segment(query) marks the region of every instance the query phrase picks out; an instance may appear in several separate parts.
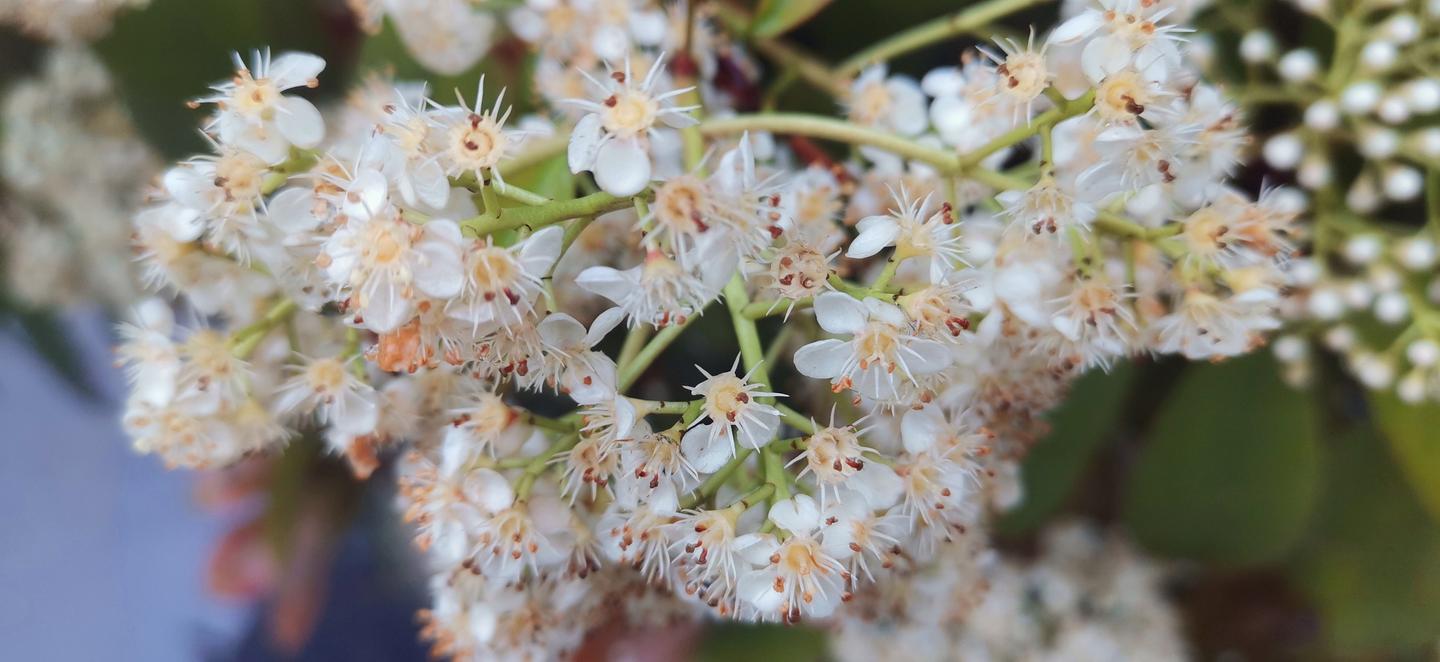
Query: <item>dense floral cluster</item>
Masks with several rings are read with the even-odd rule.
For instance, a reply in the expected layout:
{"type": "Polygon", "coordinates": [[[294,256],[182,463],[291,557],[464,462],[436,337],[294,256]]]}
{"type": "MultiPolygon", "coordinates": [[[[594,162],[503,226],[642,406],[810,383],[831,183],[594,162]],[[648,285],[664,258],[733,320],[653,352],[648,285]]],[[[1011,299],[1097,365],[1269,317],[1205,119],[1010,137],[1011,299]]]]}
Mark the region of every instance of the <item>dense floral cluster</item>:
{"type": "Polygon", "coordinates": [[[947,550],[945,559],[882,588],[866,606],[838,621],[831,648],[837,660],[884,660],[890,651],[903,650],[916,660],[1179,660],[1187,657],[1178,619],[1161,592],[1163,580],[1161,570],[1119,537],[1106,536],[1092,526],[1073,522],[1054,525],[1043,533],[1039,558],[1018,562],[959,546],[947,550]],[[975,590],[977,583],[985,586],[983,593],[975,590]]]}
{"type": "Polygon", "coordinates": [[[1440,4],[1356,3],[1352,6],[1299,0],[1294,5],[1319,29],[1333,30],[1337,46],[1327,62],[1311,49],[1297,48],[1283,52],[1279,39],[1265,30],[1252,30],[1243,37],[1240,54],[1258,75],[1275,80],[1273,89],[1260,90],[1267,82],[1255,78],[1242,86],[1256,104],[1287,112],[1294,124],[1266,137],[1261,155],[1272,168],[1293,173],[1298,184],[1312,192],[1303,213],[1314,218],[1312,256],[1295,264],[1297,292],[1285,317],[1306,324],[1273,346],[1292,382],[1305,383],[1313,371],[1313,344],[1338,352],[1359,381],[1375,390],[1391,390],[1408,403],[1440,399],[1440,279],[1436,279],[1437,245],[1440,237],[1440,79],[1436,74],[1435,36],[1440,25],[1440,4]]]}
{"type": "MultiPolygon", "coordinates": [[[[990,514],[1022,499],[1015,467],[1077,375],[1138,354],[1161,353],[1216,360],[1255,349],[1279,323],[1304,199],[1280,187],[1253,199],[1226,182],[1247,142],[1236,108],[1189,65],[1181,36],[1191,3],[1115,0],[1078,7],[1052,31],[983,51],[917,79],[889,72],[879,58],[808,81],[835,93],[842,118],[749,112],[735,79],[755,67],[723,31],[683,5],[533,0],[504,18],[539,54],[535,84],[547,114],[514,119],[493,84],[445,103],[420,85],[371,78],[344,105],[320,111],[300,93],[318,85],[326,63],[314,55],[257,53],[199,100],[214,150],[171,167],[134,229],[148,278],[215,323],[180,330],[167,304],[146,304],[119,348],[134,385],[124,420],[137,448],[178,466],[213,468],[305,435],[323,440],[365,477],[397,448],[403,506],[436,572],[426,630],[440,652],[473,659],[540,659],[573,649],[591,624],[620,616],[649,621],[706,616],[777,621],[905,617],[882,597],[957,572],[936,590],[979,597],[987,580],[1001,602],[1026,592],[1023,571],[975,566],[990,514]],[[672,384],[647,369],[702,316],[725,318],[736,340],[724,363],[672,384]],[[536,170],[566,175],[566,187],[541,193],[517,185],[536,170]],[[856,146],[849,160],[830,159],[814,139],[856,146]]],[[[1106,551],[1058,543],[1054,564],[1103,597],[1149,577],[1106,551]],[[1110,575],[1090,576],[1090,560],[1121,565],[1110,575]]],[[[423,50],[453,25],[407,24],[406,3],[370,2],[367,17],[389,16],[423,50]]],[[[1046,605],[1066,637],[1078,606],[1062,597],[1046,605]]],[[[1074,647],[1111,632],[1080,622],[1074,647]]],[[[458,67],[469,55],[436,50],[436,58],[458,67]]],[[[1023,3],[991,0],[997,14],[1023,3]]]]}
{"type": "Polygon", "coordinates": [[[116,13],[145,6],[150,0],[0,0],[0,24],[9,24],[39,38],[67,42],[81,41],[95,38],[108,31],[116,13]]]}
{"type": "Polygon", "coordinates": [[[89,299],[121,306],[133,302],[140,290],[128,247],[131,228],[130,214],[141,202],[143,182],[160,169],[159,160],[140,137],[117,103],[108,73],[89,51],[80,46],[58,46],[48,51],[39,75],[13,85],[4,96],[0,122],[7,129],[0,138],[0,179],[5,199],[0,205],[0,237],[4,246],[5,282],[16,299],[30,306],[53,306],[89,299]]]}

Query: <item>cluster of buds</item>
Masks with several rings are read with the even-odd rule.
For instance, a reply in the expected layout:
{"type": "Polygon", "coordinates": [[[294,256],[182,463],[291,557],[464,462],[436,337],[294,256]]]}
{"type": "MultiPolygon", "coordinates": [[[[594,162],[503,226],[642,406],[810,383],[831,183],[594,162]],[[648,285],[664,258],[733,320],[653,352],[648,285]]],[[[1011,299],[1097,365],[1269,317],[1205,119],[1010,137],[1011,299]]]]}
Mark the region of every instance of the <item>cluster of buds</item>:
{"type": "Polygon", "coordinates": [[[1391,391],[1409,403],[1440,400],[1440,280],[1435,273],[1440,224],[1440,79],[1436,74],[1435,34],[1440,27],[1440,5],[1387,2],[1328,3],[1298,0],[1292,9],[1306,24],[1334,32],[1336,47],[1326,63],[1315,51],[1299,47],[1285,52],[1277,37],[1264,30],[1252,30],[1240,41],[1240,57],[1249,63],[1250,78],[1237,86],[1248,100],[1291,123],[1265,138],[1262,154],[1267,165],[1292,176],[1309,193],[1300,212],[1314,219],[1310,253],[1296,262],[1296,292],[1284,315],[1305,332],[1284,336],[1274,347],[1289,380],[1301,385],[1312,377],[1315,344],[1340,354],[1358,381],[1376,391],[1391,391]]]}
{"type": "MultiPolygon", "coordinates": [[[[833,93],[843,117],[749,112],[742,44],[684,5],[531,1],[506,18],[540,53],[535,85],[548,113],[514,119],[493,85],[447,106],[420,85],[370,78],[342,106],[321,110],[296,93],[319,84],[325,62],[311,54],[258,54],[200,100],[214,152],[172,166],[134,230],[148,276],[210,322],[180,331],[165,304],[145,305],[120,349],[134,384],[124,419],[137,447],[177,466],[210,467],[282,448],[294,438],[320,439],[363,477],[395,457],[403,509],[434,567],[434,606],[424,614],[436,651],[469,659],[546,659],[574,649],[590,626],[617,617],[645,623],[706,616],[785,623],[877,617],[885,595],[935,567],[971,564],[992,515],[1024,499],[1015,468],[1072,381],[1085,371],[1149,353],[1215,361],[1255,349],[1280,322],[1304,200],[1279,187],[1254,198],[1227,182],[1247,142],[1236,107],[1187,64],[1180,35],[1189,5],[1152,0],[1079,6],[1054,30],[913,78],[889,72],[876,55],[833,68],[805,59],[806,82],[833,93]],[[655,370],[700,321],[718,317],[735,341],[707,352],[704,367],[655,370]],[[837,162],[815,140],[852,144],[852,158],[837,162]],[[565,181],[542,191],[521,187],[536,171],[565,181]]],[[[992,0],[943,24],[971,30],[1026,3],[992,0]]],[[[983,572],[952,588],[983,593],[983,572]]],[[[904,40],[878,50],[888,58],[916,44],[904,40]]],[[[786,47],[775,58],[806,58],[786,47]]]]}

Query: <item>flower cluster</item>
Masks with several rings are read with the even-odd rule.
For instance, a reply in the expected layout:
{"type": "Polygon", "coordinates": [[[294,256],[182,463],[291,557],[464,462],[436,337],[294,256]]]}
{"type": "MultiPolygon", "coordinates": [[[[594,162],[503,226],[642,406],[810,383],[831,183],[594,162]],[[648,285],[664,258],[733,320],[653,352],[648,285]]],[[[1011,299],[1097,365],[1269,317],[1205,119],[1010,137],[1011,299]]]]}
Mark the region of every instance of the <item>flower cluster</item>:
{"type": "Polygon", "coordinates": [[[1043,533],[1039,558],[1018,562],[961,548],[948,552],[945,562],[908,576],[874,599],[881,608],[867,607],[869,613],[840,619],[831,649],[838,660],[882,660],[888,651],[909,650],[917,660],[1013,659],[1100,660],[1110,659],[1179,660],[1188,658],[1177,615],[1162,595],[1162,571],[1120,537],[1104,535],[1092,525],[1070,522],[1053,525],[1043,533]],[[974,590],[977,580],[989,587],[981,594],[974,590]]]}
{"type": "Polygon", "coordinates": [[[137,280],[127,247],[131,229],[130,214],[140,203],[142,184],[161,167],[158,159],[136,133],[128,117],[119,108],[107,71],[88,50],[76,44],[48,49],[41,74],[11,86],[3,100],[0,122],[6,129],[0,142],[0,183],[8,199],[0,204],[0,236],[4,241],[4,280],[13,295],[26,305],[39,307],[70,303],[86,298],[116,305],[127,305],[138,296],[137,280]]]}
{"type": "MultiPolygon", "coordinates": [[[[258,53],[198,101],[214,151],[172,166],[135,224],[135,240],[151,282],[176,294],[207,322],[182,332],[162,304],[147,305],[119,349],[134,384],[125,419],[138,448],[181,466],[217,466],[300,439],[321,440],[364,477],[396,455],[403,509],[434,566],[434,607],[424,615],[437,651],[469,659],[551,658],[576,647],[586,629],[607,617],[651,622],[708,615],[755,621],[848,620],[885,607],[879,597],[982,550],[989,516],[1023,499],[1015,467],[1077,375],[1143,353],[1216,360],[1253,350],[1279,325],[1303,201],[1283,187],[1253,199],[1227,181],[1247,141],[1236,108],[1189,65],[1172,3],[1119,1],[1081,7],[1055,29],[911,79],[873,61],[832,69],[810,62],[806,82],[836,93],[839,118],[748,112],[743,45],[685,6],[531,0],[506,18],[541,53],[535,76],[546,114],[511,119],[504,91],[481,85],[451,105],[414,84],[370,78],[341,106],[319,110],[304,97],[326,65],[315,55],[258,53]],[[656,370],[678,339],[699,328],[734,335],[719,364],[656,370]],[[853,144],[851,159],[834,160],[814,140],[853,144]],[[560,174],[563,187],[523,186],[560,174]]],[[[978,595],[983,576],[973,573],[946,588],[978,595]]],[[[400,24],[399,4],[373,4],[400,24]]],[[[1024,590],[1018,575],[997,599],[1024,590]]]]}
{"type": "Polygon", "coordinates": [[[40,38],[64,42],[84,41],[98,37],[109,31],[115,15],[121,11],[139,8],[148,4],[150,0],[0,0],[0,24],[13,25],[28,33],[40,38]]]}
{"type": "Polygon", "coordinates": [[[1273,346],[1291,382],[1309,382],[1316,344],[1340,354],[1357,379],[1372,390],[1391,391],[1409,403],[1440,400],[1440,280],[1435,277],[1440,226],[1440,134],[1440,78],[1435,75],[1433,46],[1440,10],[1433,2],[1417,8],[1398,3],[1358,4],[1351,8],[1298,0],[1292,10],[1319,29],[1334,30],[1337,45],[1328,63],[1306,47],[1285,51],[1278,37],[1264,30],[1251,30],[1241,40],[1239,56],[1250,64],[1251,79],[1237,85],[1251,100],[1290,122],[1266,137],[1261,151],[1265,162],[1310,192],[1299,212],[1314,219],[1312,252],[1294,265],[1296,292],[1284,315],[1306,331],[1285,336],[1273,346]],[[1346,163],[1358,163],[1358,170],[1340,166],[1346,163]]]}

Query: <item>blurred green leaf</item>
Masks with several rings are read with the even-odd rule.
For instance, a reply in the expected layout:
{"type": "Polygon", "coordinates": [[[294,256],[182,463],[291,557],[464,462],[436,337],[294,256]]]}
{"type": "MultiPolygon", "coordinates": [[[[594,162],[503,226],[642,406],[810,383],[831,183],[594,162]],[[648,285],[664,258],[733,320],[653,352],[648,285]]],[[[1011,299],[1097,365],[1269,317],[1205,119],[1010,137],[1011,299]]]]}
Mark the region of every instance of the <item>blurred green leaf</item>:
{"type": "Polygon", "coordinates": [[[761,0],[749,29],[753,36],[763,38],[778,36],[794,28],[812,17],[832,1],[830,0],[761,0]]]}
{"type": "MultiPolygon", "coordinates": [[[[181,158],[207,149],[198,131],[206,111],[186,108],[185,102],[207,94],[210,85],[233,74],[232,53],[238,51],[248,59],[250,49],[270,47],[275,53],[299,49],[327,56],[326,31],[315,3],[305,0],[152,0],[142,11],[121,12],[111,33],[95,45],[115,80],[115,87],[144,137],[169,158],[181,158]]],[[[345,87],[333,63],[321,77],[323,92],[338,93],[345,87]]]]}
{"type": "Polygon", "coordinates": [[[1440,523],[1440,405],[1428,402],[1422,405],[1410,405],[1387,393],[1371,393],[1370,400],[1372,413],[1385,437],[1404,478],[1433,519],[1440,523]]]}
{"type": "Polygon", "coordinates": [[[1253,355],[1216,364],[1191,366],[1160,410],[1130,476],[1125,497],[1124,519],[1139,541],[1159,554],[1237,565],[1262,563],[1283,557],[1302,536],[1314,507],[1319,474],[1315,407],[1309,395],[1286,387],[1278,380],[1273,362],[1267,355],[1253,355]]]}
{"type": "Polygon", "coordinates": [[[1053,431],[1032,448],[1021,467],[1025,499],[1020,506],[1002,516],[997,523],[997,530],[1006,536],[1025,533],[1040,525],[1061,507],[1088,466],[1093,455],[1114,433],[1135,369],[1129,362],[1118,365],[1110,374],[1095,369],[1074,384],[1065,402],[1046,417],[1053,431]]]}
{"type": "Polygon", "coordinates": [[[751,625],[727,623],[710,627],[695,658],[700,662],[721,662],[763,660],[807,661],[820,659],[825,655],[827,639],[822,631],[805,627],[774,625],[751,625]]]}
{"type": "Polygon", "coordinates": [[[575,176],[569,171],[567,158],[564,153],[556,157],[541,162],[512,175],[506,174],[506,182],[554,200],[567,200],[574,197],[575,176]]]}
{"type": "Polygon", "coordinates": [[[1313,535],[1296,561],[1293,576],[1318,607],[1325,624],[1325,640],[1336,652],[1349,655],[1395,653],[1433,644],[1440,627],[1440,528],[1431,520],[1402,483],[1399,473],[1382,450],[1382,440],[1373,431],[1361,429],[1341,436],[1327,446],[1326,465],[1336,469],[1327,473],[1325,496],[1319,506],[1313,535]]]}

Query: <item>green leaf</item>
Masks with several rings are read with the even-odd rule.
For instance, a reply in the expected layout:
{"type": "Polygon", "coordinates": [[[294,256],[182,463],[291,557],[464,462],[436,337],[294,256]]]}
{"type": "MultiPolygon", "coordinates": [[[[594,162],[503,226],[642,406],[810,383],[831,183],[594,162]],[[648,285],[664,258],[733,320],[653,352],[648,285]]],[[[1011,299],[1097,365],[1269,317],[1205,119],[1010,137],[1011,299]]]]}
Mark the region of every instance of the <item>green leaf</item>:
{"type": "Polygon", "coordinates": [[[812,17],[832,1],[830,0],[762,0],[754,16],[750,29],[752,36],[762,38],[774,37],[789,31],[812,17]]]}
{"type": "Polygon", "coordinates": [[[1382,450],[1384,443],[1374,431],[1359,429],[1338,437],[1327,447],[1326,464],[1337,470],[1328,472],[1325,495],[1317,513],[1315,530],[1293,567],[1295,581],[1312,600],[1321,614],[1326,642],[1340,654],[1382,656],[1431,645],[1440,627],[1440,537],[1440,529],[1403,485],[1400,474],[1382,450]]]}
{"type": "Polygon", "coordinates": [[[1125,497],[1123,518],[1140,542],[1159,554],[1237,565],[1256,564],[1279,559],[1291,549],[1305,531],[1316,497],[1319,472],[1315,408],[1310,395],[1285,387],[1278,379],[1273,361],[1263,354],[1223,362],[1190,366],[1163,406],[1131,473],[1125,497]]]}
{"type": "Polygon", "coordinates": [[[1076,483],[1085,472],[1094,454],[1113,434],[1135,371],[1130,363],[1121,363],[1110,374],[1095,369],[1073,385],[1065,402],[1045,417],[1053,427],[1051,433],[1036,443],[1022,465],[1024,500],[1018,507],[1002,516],[997,523],[997,531],[1003,535],[1017,535],[1033,530],[1060,508],[1073,492],[1076,483]]]}
{"type": "Polygon", "coordinates": [[[1404,478],[1433,519],[1440,523],[1440,405],[1428,402],[1422,405],[1411,405],[1403,402],[1391,393],[1371,393],[1370,400],[1372,413],[1385,437],[1404,478]]]}
{"type": "Polygon", "coordinates": [[[823,632],[811,628],[776,625],[754,625],[727,623],[710,628],[700,646],[696,659],[702,662],[716,662],[770,660],[804,661],[821,659],[826,650],[826,638],[823,632]]]}
{"type": "Polygon", "coordinates": [[[559,155],[513,174],[505,174],[506,182],[554,200],[568,200],[574,198],[575,177],[569,170],[566,154],[559,155]]]}

